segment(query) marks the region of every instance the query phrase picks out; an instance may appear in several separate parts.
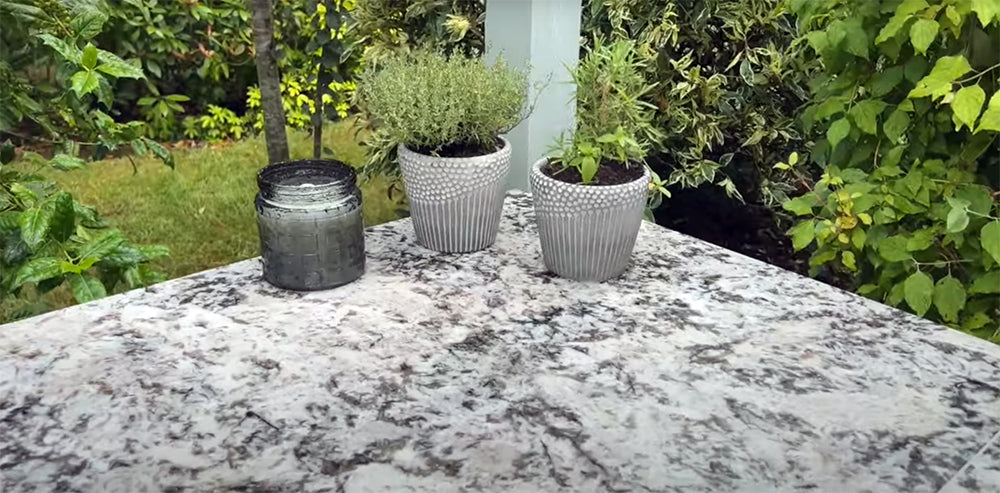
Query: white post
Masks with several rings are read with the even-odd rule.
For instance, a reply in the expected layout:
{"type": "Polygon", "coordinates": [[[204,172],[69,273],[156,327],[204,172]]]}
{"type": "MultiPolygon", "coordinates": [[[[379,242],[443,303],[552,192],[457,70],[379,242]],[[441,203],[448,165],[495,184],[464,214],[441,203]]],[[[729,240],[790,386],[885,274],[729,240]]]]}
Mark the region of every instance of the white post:
{"type": "Polygon", "coordinates": [[[534,110],[528,118],[512,130],[507,136],[513,146],[509,189],[529,190],[530,166],[544,156],[557,137],[573,128],[575,117],[575,92],[568,70],[577,66],[580,44],[581,0],[487,0],[485,30],[486,35],[487,59],[491,61],[501,54],[506,61],[515,66],[527,66],[529,70],[529,104],[535,102],[534,110]]]}

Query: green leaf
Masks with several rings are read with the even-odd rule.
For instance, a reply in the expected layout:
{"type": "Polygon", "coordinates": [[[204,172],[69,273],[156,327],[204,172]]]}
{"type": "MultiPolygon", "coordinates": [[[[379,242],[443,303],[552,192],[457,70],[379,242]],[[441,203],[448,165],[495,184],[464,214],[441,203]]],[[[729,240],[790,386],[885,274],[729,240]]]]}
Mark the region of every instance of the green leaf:
{"type": "Polygon", "coordinates": [[[21,230],[21,236],[26,245],[33,249],[42,243],[48,233],[51,217],[51,211],[41,208],[31,208],[22,212],[19,222],[21,230]]]}
{"type": "Polygon", "coordinates": [[[60,192],[47,200],[43,207],[50,211],[50,220],[49,233],[58,241],[66,241],[73,233],[75,229],[75,214],[72,197],[67,192],[60,192]]]}
{"type": "Polygon", "coordinates": [[[933,281],[926,273],[920,272],[915,272],[904,281],[904,299],[917,315],[922,316],[927,312],[931,305],[935,289],[933,281]]]}
{"type": "Polygon", "coordinates": [[[67,43],[60,39],[49,34],[40,34],[36,36],[46,45],[50,47],[66,60],[73,64],[78,65],[81,63],[82,53],[79,49],[72,45],[67,43]]]}
{"type": "Polygon", "coordinates": [[[793,247],[796,252],[807,247],[814,240],[815,234],[815,221],[811,220],[801,222],[789,230],[788,233],[792,238],[793,247]]]}
{"type": "Polygon", "coordinates": [[[998,264],[1000,264],[1000,220],[993,220],[987,224],[981,229],[980,238],[981,245],[985,251],[989,253],[998,264]]]}
{"type": "Polygon", "coordinates": [[[928,228],[916,231],[907,239],[906,250],[910,252],[917,252],[922,251],[932,246],[937,236],[934,229],[928,228]]]}
{"type": "Polygon", "coordinates": [[[49,162],[49,164],[52,168],[64,171],[82,168],[87,164],[84,160],[78,157],[60,153],[54,156],[49,162]]]}
{"type": "Polygon", "coordinates": [[[844,251],[841,256],[843,265],[852,271],[857,271],[856,259],[854,253],[850,251],[844,251]]]}
{"type": "Polygon", "coordinates": [[[844,27],[846,31],[845,48],[848,53],[867,59],[870,40],[867,33],[862,24],[863,19],[859,16],[852,18],[845,22],[844,27]]]}
{"type": "Polygon", "coordinates": [[[904,70],[902,66],[893,66],[872,76],[869,82],[869,96],[875,98],[880,98],[889,93],[902,82],[904,75],[904,70]]]}
{"type": "Polygon", "coordinates": [[[883,131],[887,138],[894,144],[898,143],[907,130],[910,124],[910,116],[905,112],[897,109],[890,114],[890,115],[883,124],[883,131]]]}
{"type": "Polygon", "coordinates": [[[963,125],[968,126],[971,131],[974,127],[986,98],[985,91],[978,85],[964,87],[956,92],[955,96],[951,104],[953,111],[953,120],[956,125],[956,131],[960,130],[963,125]]]}
{"type": "Polygon", "coordinates": [[[30,261],[21,266],[18,270],[10,287],[11,289],[15,289],[27,283],[36,283],[59,276],[61,272],[58,259],[51,257],[41,257],[30,261]]]}
{"type": "Polygon", "coordinates": [[[897,235],[885,239],[878,243],[878,251],[880,256],[887,261],[894,262],[910,260],[912,257],[906,248],[908,240],[905,236],[897,235]]]}
{"type": "MultiPolygon", "coordinates": [[[[884,157],[880,165],[880,170],[898,170],[898,165],[903,155],[907,148],[907,146],[900,145],[889,150],[884,157]]],[[[893,175],[885,174],[882,176],[891,176],[893,175]]]]}
{"type": "Polygon", "coordinates": [[[91,276],[80,274],[70,274],[68,277],[75,299],[80,303],[84,303],[105,297],[107,294],[105,288],[100,280],[91,276]]]}
{"type": "Polygon", "coordinates": [[[916,52],[920,54],[926,54],[927,50],[936,37],[939,31],[939,25],[936,21],[928,19],[919,19],[911,26],[910,33],[910,40],[916,52]]]}
{"type": "Polygon", "coordinates": [[[985,130],[990,131],[1000,132],[1000,89],[991,96],[991,97],[986,110],[983,114],[975,133],[978,133],[985,130]]]}
{"type": "MultiPolygon", "coordinates": [[[[866,100],[856,104],[849,113],[857,127],[864,132],[873,135],[877,134],[877,118],[887,105],[885,102],[878,100],[866,100]]],[[[831,140],[831,145],[835,146],[831,140]]]]}
{"type": "Polygon", "coordinates": [[[818,204],[816,199],[811,193],[785,202],[781,205],[784,209],[797,215],[798,216],[808,215],[812,214],[812,209],[818,204]]]}
{"type": "Polygon", "coordinates": [[[866,242],[867,238],[867,234],[864,229],[858,227],[853,230],[851,238],[852,243],[857,250],[862,250],[866,242]]]}
{"type": "Polygon", "coordinates": [[[957,279],[949,275],[939,280],[935,285],[933,297],[934,305],[945,320],[953,323],[958,321],[958,313],[965,307],[966,301],[966,292],[962,283],[957,279]]]}
{"type": "Polygon", "coordinates": [[[83,39],[90,39],[100,34],[104,24],[108,20],[108,16],[101,11],[95,8],[90,8],[77,13],[70,21],[70,26],[78,38],[83,39]]]}
{"type": "Polygon", "coordinates": [[[904,75],[905,79],[915,84],[927,74],[928,66],[928,62],[926,58],[921,56],[912,56],[904,65],[904,75]]]}
{"type": "Polygon", "coordinates": [[[815,120],[820,121],[824,120],[834,115],[843,111],[846,105],[846,100],[843,98],[829,98],[817,106],[814,116],[815,120]]]}
{"type": "Polygon", "coordinates": [[[124,78],[143,79],[144,75],[141,68],[126,61],[114,54],[103,50],[99,50],[98,57],[100,64],[96,68],[97,71],[119,78],[124,78]]]}
{"type": "Polygon", "coordinates": [[[19,228],[19,220],[21,215],[21,211],[5,211],[0,213],[0,232],[12,232],[19,228]]]}
{"type": "Polygon", "coordinates": [[[835,149],[840,142],[850,134],[851,125],[847,118],[842,118],[832,123],[826,134],[829,142],[831,149],[835,149]]]}
{"type": "Polygon", "coordinates": [[[14,183],[9,185],[9,189],[16,199],[18,200],[27,208],[33,207],[38,201],[38,196],[36,192],[28,188],[21,183],[14,183]]]}
{"type": "Polygon", "coordinates": [[[581,159],[579,168],[583,182],[584,183],[589,183],[592,181],[598,170],[598,166],[597,161],[592,157],[586,156],[581,159]]]}
{"type": "Polygon", "coordinates": [[[955,190],[955,199],[965,201],[969,210],[978,214],[984,215],[988,215],[992,207],[993,201],[991,195],[991,191],[988,187],[981,185],[968,184],[960,187],[955,190]]]}
{"type": "Polygon", "coordinates": [[[885,303],[891,306],[898,307],[901,302],[902,302],[904,294],[904,282],[899,282],[892,287],[889,292],[885,300],[885,303]]]}
{"type": "Polygon", "coordinates": [[[912,14],[928,7],[926,0],[904,0],[897,8],[893,16],[885,26],[881,30],[875,41],[876,44],[880,44],[896,36],[908,20],[912,18],[912,14]]]}
{"type": "Polygon", "coordinates": [[[81,64],[84,68],[88,69],[88,71],[96,68],[98,52],[96,46],[90,43],[88,43],[84,48],[82,53],[81,64]]]}
{"type": "Polygon", "coordinates": [[[953,27],[953,31],[956,38],[960,35],[962,25],[964,22],[964,18],[957,10],[954,5],[948,5],[945,10],[947,19],[950,21],[953,27]]]}
{"type": "Polygon", "coordinates": [[[976,313],[965,319],[962,325],[962,330],[971,331],[980,329],[988,324],[992,321],[988,315],[981,311],[976,313]]]}
{"type": "Polygon", "coordinates": [[[971,5],[971,10],[976,13],[979,20],[982,26],[987,26],[995,19],[1000,19],[1000,3],[996,0],[972,0],[971,5]]]}
{"type": "Polygon", "coordinates": [[[948,233],[958,233],[965,230],[969,223],[969,217],[966,209],[964,208],[952,208],[947,217],[947,224],[946,228],[948,233]]]}
{"type": "Polygon", "coordinates": [[[71,89],[80,97],[81,97],[94,91],[99,87],[99,82],[98,77],[92,70],[82,70],[75,73],[71,78],[71,89]]]}
{"type": "Polygon", "coordinates": [[[970,294],[989,294],[1000,293],[1000,270],[992,270],[977,278],[975,280],[969,291],[970,294]]]}
{"type": "Polygon", "coordinates": [[[896,8],[895,15],[907,16],[921,11],[929,7],[927,0],[905,0],[896,8]]]}
{"type": "Polygon", "coordinates": [[[973,70],[964,56],[960,55],[942,57],[938,59],[930,73],[918,82],[916,87],[908,94],[907,98],[919,98],[930,96],[935,100],[950,92],[953,81],[973,70]]]}
{"type": "Polygon", "coordinates": [[[77,253],[77,257],[83,258],[88,257],[93,257],[99,259],[114,251],[125,242],[125,238],[119,230],[108,230],[81,246],[77,253]]]}

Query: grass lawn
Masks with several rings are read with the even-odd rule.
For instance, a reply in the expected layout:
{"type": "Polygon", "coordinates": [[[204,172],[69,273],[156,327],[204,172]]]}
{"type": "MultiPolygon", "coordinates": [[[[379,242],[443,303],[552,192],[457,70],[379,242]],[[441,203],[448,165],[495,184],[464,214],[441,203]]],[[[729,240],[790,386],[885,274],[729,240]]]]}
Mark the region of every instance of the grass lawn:
{"type": "MultiPolygon", "coordinates": [[[[175,151],[176,169],[171,170],[155,159],[137,159],[138,171],[134,171],[129,159],[116,159],[94,162],[83,169],[66,172],[51,170],[43,172],[82,203],[93,206],[135,244],[155,244],[167,246],[171,255],[155,264],[159,270],[174,278],[256,256],[259,252],[254,203],[257,171],[266,163],[266,149],[262,136],[241,142],[213,145],[203,148],[175,151]]],[[[364,201],[363,212],[366,223],[371,225],[397,219],[397,205],[387,198],[388,180],[377,178],[361,184],[364,201]]],[[[326,127],[323,140],[337,158],[353,166],[359,166],[364,160],[364,151],[355,138],[349,121],[326,127]]],[[[311,157],[313,139],[304,132],[289,131],[289,142],[292,159],[311,157]]],[[[60,289],[45,298],[50,309],[72,304],[68,290],[60,289]]],[[[0,307],[0,323],[7,317],[0,307]]]]}

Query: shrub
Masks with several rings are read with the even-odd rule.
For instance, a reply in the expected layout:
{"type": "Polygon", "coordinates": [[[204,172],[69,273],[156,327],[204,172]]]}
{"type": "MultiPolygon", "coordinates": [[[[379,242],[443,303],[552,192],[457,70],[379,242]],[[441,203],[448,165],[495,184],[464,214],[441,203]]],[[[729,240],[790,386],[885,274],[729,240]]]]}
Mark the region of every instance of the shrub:
{"type": "MultiPolygon", "coordinates": [[[[97,39],[115,53],[139,59],[152,78],[140,83],[125,83],[120,85],[115,109],[127,117],[141,117],[150,123],[150,137],[166,140],[180,138],[182,133],[189,138],[219,139],[218,132],[195,133],[199,125],[183,124],[185,116],[206,123],[222,108],[250,121],[256,120],[260,115],[250,105],[255,100],[246,97],[249,91],[256,90],[256,73],[253,61],[253,47],[248,8],[244,1],[222,0],[215,2],[150,2],[135,0],[114,0],[111,4],[109,23],[97,39]],[[176,104],[160,104],[165,98],[188,97],[185,107],[178,109],[176,104]],[[158,104],[160,109],[152,111],[147,108],[158,104]]],[[[318,47],[329,45],[331,40],[339,40],[349,45],[354,42],[341,16],[348,16],[354,2],[334,0],[339,7],[328,12],[325,4],[312,1],[275,2],[274,13],[276,48],[279,53],[279,67],[287,82],[301,89],[298,94],[285,94],[290,126],[299,128],[309,123],[315,104],[311,101],[317,82],[317,67],[321,64],[344,69],[324,99],[326,111],[334,115],[346,112],[352,89],[351,79],[360,60],[360,50],[341,53],[326,53],[321,59],[318,47]],[[311,102],[301,104],[300,94],[311,102]]],[[[229,132],[224,138],[234,137],[235,132],[229,132]]],[[[290,84],[288,93],[295,92],[290,84]]]]}
{"type": "Polygon", "coordinates": [[[669,177],[668,183],[691,188],[708,182],[720,185],[733,196],[746,195],[753,200],[776,204],[790,188],[772,172],[769,165],[798,147],[800,136],[794,125],[794,113],[806,98],[805,84],[808,68],[796,55],[795,47],[788,48],[796,33],[791,20],[780,7],[782,0],[665,0],[612,2],[589,0],[584,7],[583,31],[588,34],[599,33],[611,39],[633,39],[644,60],[646,83],[657,85],[645,98],[657,107],[655,125],[663,131],[650,157],[651,167],[669,177]]]}
{"type": "Polygon", "coordinates": [[[354,12],[355,23],[353,30],[358,37],[359,44],[365,46],[365,59],[379,61],[401,52],[408,52],[412,48],[473,56],[480,56],[484,50],[484,32],[485,0],[424,0],[417,2],[398,0],[357,0],[354,12]]]}
{"type": "Polygon", "coordinates": [[[436,153],[463,147],[474,153],[488,153],[494,150],[497,137],[512,128],[521,120],[526,101],[527,79],[525,72],[511,68],[500,59],[490,67],[481,59],[456,55],[451,57],[431,52],[418,52],[386,60],[380,67],[371,69],[363,75],[357,89],[359,105],[375,128],[374,144],[377,152],[373,152],[368,171],[394,170],[391,163],[391,148],[402,143],[436,153]]]}
{"type": "Polygon", "coordinates": [[[803,126],[815,139],[809,153],[814,169],[796,159],[777,164],[813,186],[809,193],[784,203],[784,207],[800,217],[790,232],[796,249],[812,248],[812,270],[828,269],[841,275],[861,294],[1000,343],[1000,206],[997,202],[1000,173],[1000,90],[1000,10],[991,2],[955,0],[911,0],[892,2],[796,0],[790,3],[804,30],[803,41],[821,57],[824,71],[812,80],[812,102],[802,115],[803,126]]]}

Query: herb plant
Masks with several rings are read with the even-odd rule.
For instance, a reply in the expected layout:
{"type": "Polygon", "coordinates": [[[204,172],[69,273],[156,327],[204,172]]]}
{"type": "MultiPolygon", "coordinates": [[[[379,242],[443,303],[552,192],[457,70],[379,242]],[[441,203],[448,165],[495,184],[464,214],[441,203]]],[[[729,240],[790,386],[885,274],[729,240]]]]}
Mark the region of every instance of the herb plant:
{"type": "Polygon", "coordinates": [[[513,127],[524,117],[527,88],[527,73],[509,66],[501,59],[490,67],[481,59],[456,55],[448,56],[434,52],[418,51],[410,54],[393,57],[376,67],[369,68],[362,76],[357,89],[359,106],[375,130],[367,144],[373,148],[366,170],[370,173],[395,172],[393,155],[397,143],[437,153],[447,146],[454,148],[462,147],[483,154],[495,151],[496,138],[513,127]]]}
{"type": "Polygon", "coordinates": [[[652,142],[661,138],[661,134],[652,124],[655,114],[655,107],[642,99],[654,86],[648,84],[642,74],[646,63],[636,55],[634,43],[624,40],[606,43],[598,38],[571,74],[576,90],[577,117],[575,130],[570,140],[561,140],[552,151],[553,161],[558,165],[574,167],[579,171],[583,184],[591,184],[601,165],[628,167],[642,165],[652,142]]]}

